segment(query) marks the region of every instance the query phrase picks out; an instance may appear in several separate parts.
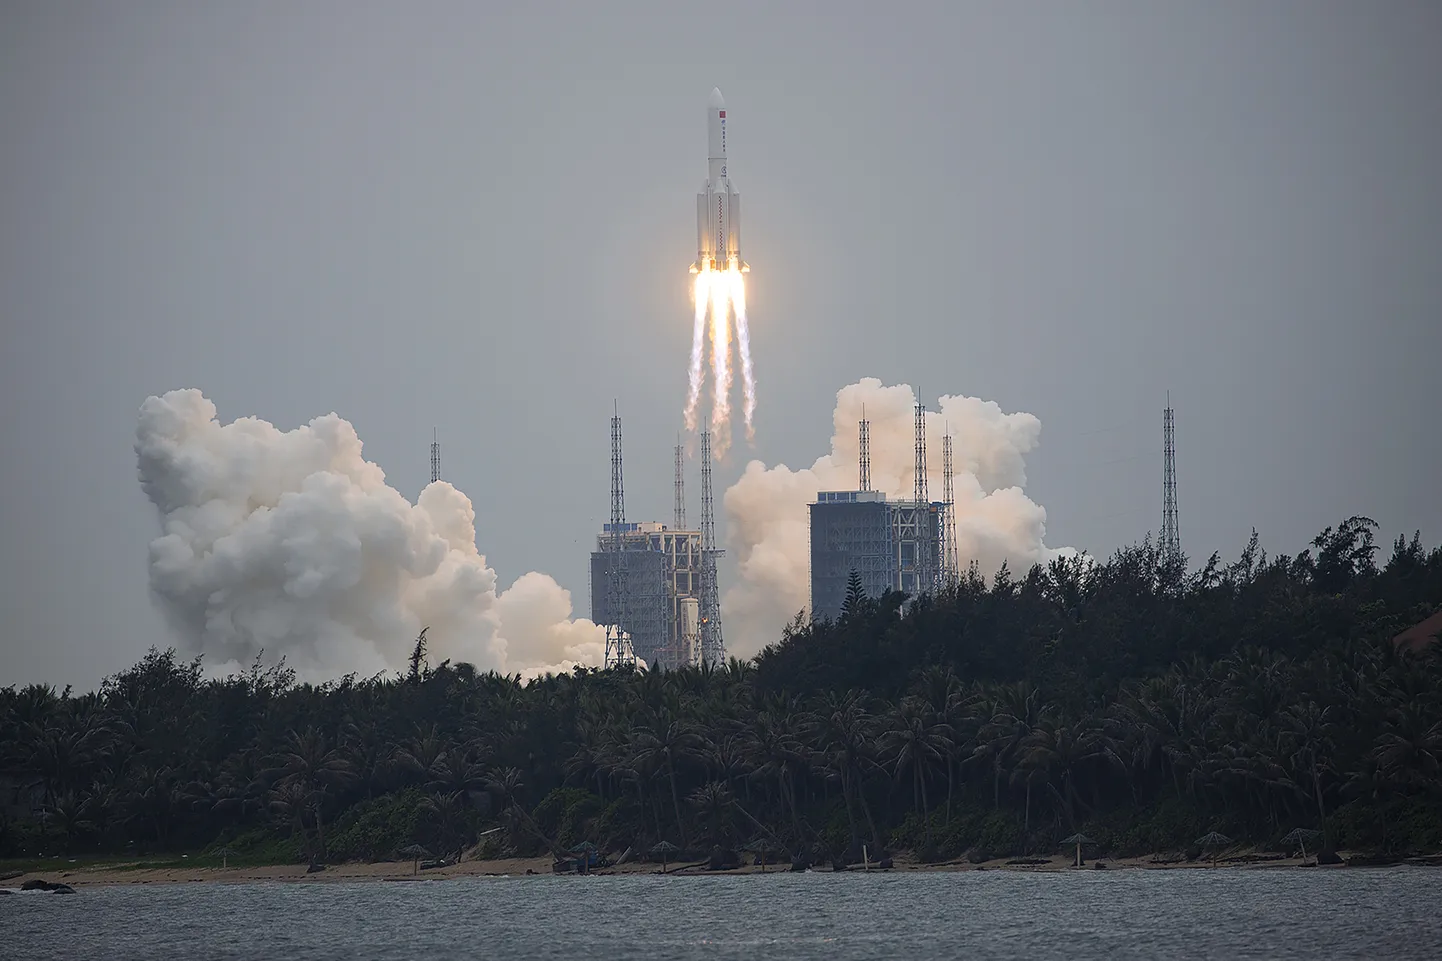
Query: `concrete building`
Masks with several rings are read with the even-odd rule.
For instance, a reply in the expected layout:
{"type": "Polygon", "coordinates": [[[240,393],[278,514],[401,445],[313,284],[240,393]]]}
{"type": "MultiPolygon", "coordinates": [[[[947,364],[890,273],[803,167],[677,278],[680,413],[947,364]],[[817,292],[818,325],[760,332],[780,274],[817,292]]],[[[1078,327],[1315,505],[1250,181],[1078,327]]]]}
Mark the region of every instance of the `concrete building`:
{"type": "Polygon", "coordinates": [[[622,523],[620,531],[621,554],[618,567],[625,584],[625,610],[613,613],[608,579],[613,565],[614,532],[611,524],[606,524],[597,539],[597,549],[590,555],[591,619],[598,624],[618,624],[629,637],[631,648],[638,662],[673,669],[702,663],[700,618],[702,557],[701,532],[674,530],[658,522],[622,523]]]}
{"type": "Polygon", "coordinates": [[[839,617],[852,571],[858,574],[866,594],[874,599],[891,589],[914,595],[933,592],[943,579],[945,502],[888,501],[880,491],[818,492],[816,503],[810,504],[810,562],[811,612],[813,619],[839,617]]]}

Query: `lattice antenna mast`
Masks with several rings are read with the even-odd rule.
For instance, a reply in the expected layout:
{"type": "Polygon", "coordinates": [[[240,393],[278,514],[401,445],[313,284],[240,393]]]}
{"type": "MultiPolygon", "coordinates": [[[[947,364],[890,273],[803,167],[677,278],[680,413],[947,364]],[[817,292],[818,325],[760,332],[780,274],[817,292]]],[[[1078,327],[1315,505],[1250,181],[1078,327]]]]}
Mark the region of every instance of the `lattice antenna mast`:
{"type": "Polygon", "coordinates": [[[680,443],[678,437],[678,442],[674,449],[675,470],[674,485],[674,529],[679,531],[685,530],[686,518],[684,486],[684,446],[680,443]]]}
{"type": "Polygon", "coordinates": [[[1163,515],[1161,547],[1164,556],[1168,561],[1181,557],[1179,533],[1175,454],[1175,434],[1174,409],[1170,406],[1169,391],[1163,419],[1164,437],[1163,515]]]}
{"type": "Polygon", "coordinates": [[[607,625],[605,664],[610,667],[634,664],[634,655],[624,627],[628,623],[627,599],[628,591],[623,530],[625,524],[621,421],[617,411],[611,420],[611,517],[609,526],[610,540],[608,582],[609,610],[613,623],[607,625]]]}
{"type": "Polygon", "coordinates": [[[717,559],[723,553],[716,545],[712,476],[711,434],[703,429],[701,436],[700,456],[701,464],[701,541],[702,557],[700,609],[701,625],[702,659],[704,663],[719,665],[724,663],[725,654],[717,580],[717,559]]]}
{"type": "Polygon", "coordinates": [[[944,517],[942,535],[944,539],[944,576],[947,587],[955,587],[959,580],[959,563],[954,500],[954,482],[953,439],[949,431],[944,435],[943,444],[944,517]]]}
{"type": "Polygon", "coordinates": [[[930,516],[924,507],[929,501],[927,474],[927,455],[925,417],[926,406],[918,401],[915,406],[915,429],[914,498],[917,514],[916,524],[917,536],[916,567],[918,593],[922,593],[923,585],[931,585],[936,573],[930,569],[928,544],[934,541],[935,531],[927,526],[926,518],[930,516]]]}
{"type": "Polygon", "coordinates": [[[438,439],[438,432],[433,427],[433,440],[430,446],[430,482],[435,483],[441,479],[440,466],[440,445],[438,439]]]}
{"type": "Polygon", "coordinates": [[[866,418],[863,404],[862,417],[859,423],[859,491],[871,491],[870,449],[869,438],[869,422],[866,418]]]}

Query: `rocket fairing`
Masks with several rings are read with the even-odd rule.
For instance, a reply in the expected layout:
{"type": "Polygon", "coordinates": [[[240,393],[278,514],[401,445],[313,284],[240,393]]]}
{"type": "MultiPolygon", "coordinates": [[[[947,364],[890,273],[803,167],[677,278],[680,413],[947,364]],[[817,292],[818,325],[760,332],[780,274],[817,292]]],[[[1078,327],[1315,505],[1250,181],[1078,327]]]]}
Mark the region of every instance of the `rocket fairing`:
{"type": "Polygon", "coordinates": [[[697,199],[698,258],[689,270],[692,274],[708,269],[720,272],[732,268],[749,273],[749,266],[740,257],[740,196],[729,183],[726,149],[726,132],[727,112],[720,88],[713,88],[710,97],[708,121],[709,168],[707,181],[697,199]]]}

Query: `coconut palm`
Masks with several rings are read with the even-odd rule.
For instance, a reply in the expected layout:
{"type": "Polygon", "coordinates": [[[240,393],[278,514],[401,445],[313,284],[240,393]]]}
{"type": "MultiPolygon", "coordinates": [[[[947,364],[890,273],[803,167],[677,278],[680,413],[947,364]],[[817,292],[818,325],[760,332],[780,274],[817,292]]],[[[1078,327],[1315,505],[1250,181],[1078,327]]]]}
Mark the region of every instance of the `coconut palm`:
{"type": "Polygon", "coordinates": [[[914,797],[919,803],[919,810],[923,825],[926,849],[932,849],[929,800],[926,786],[928,770],[942,762],[953,743],[951,726],[939,721],[924,700],[907,696],[888,717],[888,727],[881,736],[881,754],[887,758],[897,780],[910,773],[913,784],[914,797]]]}

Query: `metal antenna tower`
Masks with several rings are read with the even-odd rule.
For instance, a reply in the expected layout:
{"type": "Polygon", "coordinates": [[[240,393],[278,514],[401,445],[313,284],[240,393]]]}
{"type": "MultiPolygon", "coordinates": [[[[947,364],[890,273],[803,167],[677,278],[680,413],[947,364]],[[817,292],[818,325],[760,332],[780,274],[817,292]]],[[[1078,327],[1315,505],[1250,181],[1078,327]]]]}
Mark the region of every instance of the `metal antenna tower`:
{"type": "Polygon", "coordinates": [[[610,620],[614,622],[606,626],[605,666],[609,668],[634,664],[634,653],[626,633],[628,584],[625,559],[623,530],[625,526],[621,421],[617,411],[611,420],[611,506],[608,593],[610,620]]]}
{"type": "Polygon", "coordinates": [[[1174,409],[1170,406],[1169,391],[1163,419],[1164,435],[1163,519],[1160,545],[1165,559],[1170,560],[1181,556],[1179,534],[1176,480],[1174,409]]]}
{"type": "Polygon", "coordinates": [[[674,449],[675,463],[674,494],[674,529],[680,531],[685,529],[686,518],[684,488],[684,446],[680,443],[678,437],[678,442],[674,449]]]}
{"type": "Polygon", "coordinates": [[[701,433],[701,543],[702,557],[700,605],[702,662],[716,666],[724,663],[725,654],[717,580],[717,559],[723,552],[716,547],[712,476],[711,434],[704,429],[701,433]]]}
{"type": "Polygon", "coordinates": [[[930,544],[934,543],[935,529],[928,524],[929,512],[925,507],[929,502],[927,474],[927,453],[925,420],[926,406],[918,401],[915,406],[915,433],[914,496],[916,515],[916,582],[918,595],[933,587],[937,572],[930,569],[930,544]]]}
{"type": "Polygon", "coordinates": [[[440,468],[440,447],[437,430],[433,427],[433,440],[430,446],[430,482],[435,483],[441,479],[440,468]]]}
{"type": "Polygon", "coordinates": [[[942,533],[944,543],[943,554],[944,577],[946,586],[955,587],[959,580],[959,564],[954,503],[954,486],[953,441],[949,431],[944,435],[943,444],[944,519],[942,533]]]}
{"type": "Polygon", "coordinates": [[[869,428],[869,422],[866,418],[863,404],[862,417],[859,423],[859,491],[871,491],[869,428]]]}
{"type": "Polygon", "coordinates": [[[914,501],[919,504],[925,503],[929,500],[927,481],[927,458],[925,424],[926,406],[919,402],[915,405],[915,428],[914,501]]]}

